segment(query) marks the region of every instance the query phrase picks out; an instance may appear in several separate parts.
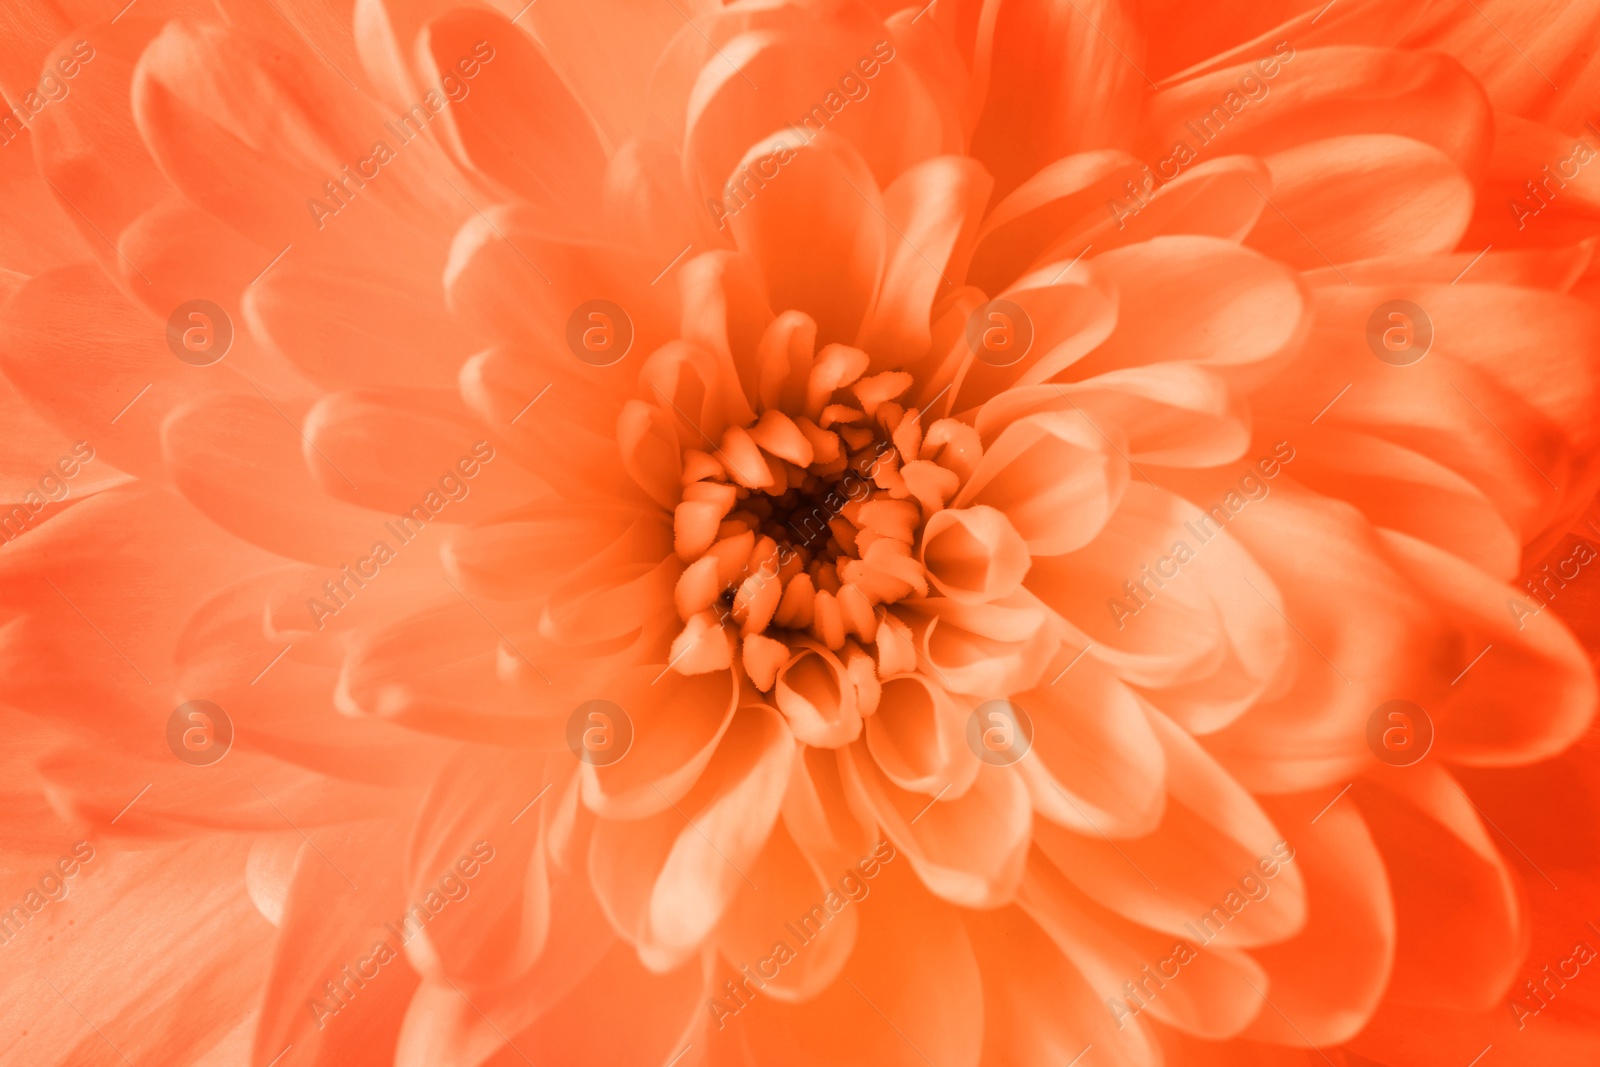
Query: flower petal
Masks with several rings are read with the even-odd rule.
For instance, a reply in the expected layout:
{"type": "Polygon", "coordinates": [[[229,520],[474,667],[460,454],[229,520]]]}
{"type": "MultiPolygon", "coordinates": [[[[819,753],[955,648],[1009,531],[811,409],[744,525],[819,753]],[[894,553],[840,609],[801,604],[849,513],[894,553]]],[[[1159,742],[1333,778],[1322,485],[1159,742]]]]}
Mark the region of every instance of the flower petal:
{"type": "Polygon", "coordinates": [[[834,884],[849,875],[859,883],[863,875],[850,866],[824,867],[799,847],[782,823],[775,827],[757,861],[749,868],[751,886],[742,886],[716,934],[720,955],[731,967],[760,971],[759,962],[772,957],[776,939],[799,938],[792,930],[811,935],[795,956],[760,986],[761,993],[783,1003],[800,1004],[812,999],[834,983],[855,949],[859,919],[857,909],[846,907],[822,924],[805,922],[809,909],[831,892],[839,893],[834,884]],[[800,919],[801,926],[789,925],[800,919]]]}
{"type": "Polygon", "coordinates": [[[1098,2],[1065,12],[1044,0],[1008,0],[984,19],[973,63],[974,86],[970,95],[983,105],[973,133],[971,151],[995,177],[998,193],[1008,194],[1047,163],[1074,152],[1107,147],[1127,148],[1147,81],[1129,55],[1140,48],[1131,13],[1118,4],[1098,2]]]}
{"type": "Polygon", "coordinates": [[[1576,742],[1593,720],[1597,698],[1594,670],[1583,648],[1554,615],[1531,618],[1506,610],[1509,590],[1447,552],[1387,530],[1381,535],[1396,565],[1431,596],[1442,618],[1459,634],[1460,648],[1481,645],[1490,651],[1450,685],[1448,698],[1435,706],[1440,722],[1437,743],[1440,756],[1455,763],[1484,766],[1531,763],[1552,757],[1576,742]],[[1518,715],[1508,716],[1505,709],[1513,698],[1521,709],[1518,715]]]}
{"type": "Polygon", "coordinates": [[[0,368],[20,395],[52,424],[75,439],[86,439],[103,459],[121,469],[161,483],[167,478],[160,452],[160,426],[166,415],[189,399],[245,388],[226,369],[219,375],[184,365],[167,349],[160,325],[143,309],[131,303],[96,266],[77,265],[30,279],[11,299],[0,318],[0,368]]]}
{"type": "Polygon", "coordinates": [[[936,895],[965,907],[987,908],[1006,903],[1014,897],[1027,854],[1031,816],[1026,788],[1011,768],[979,764],[975,780],[958,795],[948,793],[925,800],[927,793],[904,791],[887,778],[866,746],[859,743],[842,751],[840,757],[847,789],[858,802],[874,813],[889,840],[907,856],[922,882],[936,895]]]}
{"type": "Polygon", "coordinates": [[[783,168],[764,188],[747,190],[748,202],[729,220],[738,248],[758,260],[770,302],[777,310],[801,310],[817,322],[820,343],[854,341],[876,296],[889,254],[883,197],[860,153],[847,141],[827,131],[808,143],[790,149],[793,135],[779,134],[750,148],[733,177],[736,181],[741,173],[764,175],[768,166],[783,168]]]}
{"type": "Polygon", "coordinates": [[[1019,387],[1007,390],[979,409],[975,425],[982,437],[994,439],[1001,428],[1035,412],[1076,408],[1096,426],[1113,427],[1126,441],[1128,462],[1180,467],[1205,467],[1223,465],[1241,457],[1249,442],[1252,414],[1243,399],[1216,371],[1195,365],[1170,363],[1151,366],[1134,366],[1106,372],[1080,382],[1019,387]]]}
{"type": "MultiPolygon", "coordinates": [[[[1307,919],[1305,929],[1288,941],[1253,949],[1251,955],[1266,971],[1271,987],[1271,1002],[1278,1010],[1260,1012],[1247,1035],[1254,1039],[1292,1047],[1336,1045],[1347,1041],[1365,1026],[1387,989],[1394,956],[1395,920],[1384,863],[1360,814],[1348,803],[1328,807],[1321,793],[1265,799],[1264,806],[1279,824],[1301,827],[1295,833],[1294,862],[1306,881],[1307,919]]],[[[1262,879],[1263,892],[1271,892],[1272,881],[1262,879]]]]}
{"type": "Polygon", "coordinates": [[[944,509],[932,516],[924,526],[920,558],[928,571],[929,580],[951,599],[971,603],[982,603],[1005,598],[1017,589],[1029,567],[1030,559],[1027,546],[1003,513],[984,504],[967,508],[944,509]]]}
{"type": "Polygon", "coordinates": [[[558,232],[581,232],[593,226],[600,204],[601,180],[606,164],[606,154],[591,120],[537,43],[500,14],[471,7],[454,10],[429,21],[418,38],[417,54],[432,85],[461,61],[475,57],[480,62],[470,92],[441,112],[444,140],[464,164],[538,209],[558,232]]]}
{"type": "Polygon", "coordinates": [[[630,717],[634,733],[632,748],[623,758],[604,766],[585,764],[583,771],[584,805],[605,818],[638,819],[661,813],[685,795],[708,766],[735,717],[738,700],[737,681],[730,674],[718,673],[684,676],[647,666],[606,678],[593,679],[594,698],[612,701],[630,717]]]}
{"type": "Polygon", "coordinates": [[[1127,153],[1110,148],[1063,156],[1037,171],[986,214],[974,248],[967,281],[989,293],[999,293],[1025,271],[1058,235],[1086,218],[1099,216],[1107,199],[1120,194],[1124,182],[1136,179],[1143,167],[1139,160],[1127,153]]]}
{"type": "Polygon", "coordinates": [[[1070,658],[1078,654],[1067,648],[1058,658],[1070,661],[1050,682],[1009,699],[1029,715],[1034,729],[1030,748],[1017,765],[1038,815],[1080,834],[1100,833],[1109,838],[1139,837],[1157,828],[1166,806],[1166,757],[1138,698],[1107,669],[1091,659],[1079,664],[1070,658]]]}
{"type": "Polygon", "coordinates": [[[985,1063],[1016,1065],[1064,1061],[1094,1047],[1109,1067],[1155,1067],[1161,1056],[1149,1028],[1135,1018],[1130,1027],[1127,1019],[1108,1013],[1090,985],[1034,920],[1020,906],[969,914],[965,920],[984,977],[985,1063]]]}
{"type": "Polygon", "coordinates": [[[1242,1032],[1263,1009],[1260,992],[1268,988],[1265,974],[1247,953],[1221,946],[1195,945],[1122,919],[1086,896],[1048,859],[1037,850],[1031,853],[1018,897],[1020,906],[1060,948],[1115,1019],[1124,1024],[1146,1011],[1163,1023],[1214,1041],[1230,1038],[1242,1032]],[[1169,963],[1180,966],[1181,980],[1164,982],[1153,974],[1169,963]],[[1134,989],[1157,993],[1147,1002],[1134,989]]]}
{"type": "Polygon", "coordinates": [[[401,940],[383,925],[405,913],[404,887],[393,877],[374,884],[373,876],[401,841],[398,825],[382,824],[320,835],[322,843],[299,850],[254,1041],[253,1064],[266,1064],[290,1044],[310,1051],[309,1063],[335,1063],[374,1046],[391,1047],[398,1024],[420,979],[404,960],[401,940]],[[356,892],[343,870],[354,871],[368,887],[356,892]]]}
{"type": "Polygon", "coordinates": [[[992,183],[979,164],[964,157],[942,156],[917,164],[898,177],[884,193],[884,212],[891,232],[881,286],[856,343],[873,356],[872,370],[902,366],[924,357],[931,342],[929,317],[936,295],[954,286],[965,266],[992,183]]]}
{"type": "Polygon", "coordinates": [[[1525,950],[1528,922],[1514,878],[1468,797],[1443,767],[1425,762],[1406,769],[1381,768],[1352,792],[1382,854],[1392,891],[1398,933],[1391,984],[1412,1005],[1478,1009],[1496,1006],[1511,982],[1525,950]]]}
{"type": "MultiPolygon", "coordinates": [[[[843,907],[860,909],[856,948],[839,979],[806,1004],[788,1004],[760,996],[720,1030],[707,1030],[714,1063],[739,1055],[733,1062],[791,1067],[822,1063],[844,1067],[925,1067],[932,1061],[943,1067],[978,1067],[983,1031],[982,990],[973,950],[957,910],[926,893],[894,850],[876,852],[883,864],[864,901],[843,907]]],[[[799,954],[810,950],[805,943],[790,946],[799,954]]]]}
{"type": "Polygon", "coordinates": [[[602,819],[596,826],[589,862],[591,879],[614,927],[636,944],[643,964],[660,974],[671,970],[690,957],[712,931],[747,880],[778,815],[794,753],[794,741],[778,714],[757,704],[736,716],[696,785],[680,798],[681,803],[650,818],[621,822],[602,819]]]}
{"type": "MultiPolygon", "coordinates": [[[[1453,59],[1436,53],[1404,51],[1387,46],[1392,38],[1372,37],[1387,47],[1309,47],[1304,36],[1264,38],[1257,48],[1247,50],[1254,64],[1225,59],[1153,96],[1141,136],[1141,155],[1148,160],[1169,155],[1180,141],[1188,153],[1209,157],[1238,153],[1264,157],[1319,139],[1368,134],[1385,134],[1413,138],[1437,148],[1469,176],[1477,177],[1488,159],[1494,124],[1482,87],[1453,59]]],[[[1401,9],[1405,4],[1367,5],[1369,16],[1373,5],[1401,9]]]]}
{"type": "Polygon", "coordinates": [[[195,401],[172,413],[163,427],[163,445],[175,482],[187,498],[217,523],[243,539],[286,556],[333,567],[352,561],[387,532],[379,514],[328,498],[313,479],[303,458],[300,430],[266,398],[238,396],[195,401]]]}
{"type": "Polygon", "coordinates": [[[1202,365],[1235,381],[1258,381],[1266,370],[1281,364],[1304,334],[1307,297],[1301,283],[1285,265],[1217,237],[1172,235],[1110,252],[1093,260],[1096,275],[1119,292],[1118,325],[1105,342],[1067,371],[1075,382],[1115,369],[1166,361],[1171,356],[1202,365]]]}
{"type": "Polygon", "coordinates": [[[1160,827],[1150,835],[1114,846],[1104,838],[1073,833],[1042,822],[1035,826],[1035,842],[1052,863],[1097,902],[1132,921],[1180,937],[1199,936],[1220,946],[1246,947],[1280,941],[1298,932],[1305,924],[1306,900],[1303,878],[1293,865],[1285,865],[1272,895],[1243,905],[1241,877],[1252,874],[1260,857],[1283,856],[1284,839],[1254,799],[1190,736],[1158,713],[1150,713],[1151,723],[1166,752],[1168,800],[1160,827]],[[1218,909],[1223,917],[1215,919],[1216,932],[1207,922],[1218,909]]]}
{"type": "Polygon", "coordinates": [[[951,504],[954,509],[984,504],[1003,513],[1034,556],[1058,555],[1077,549],[1092,540],[1116,508],[1129,476],[1126,461],[1099,429],[1082,412],[1047,412],[1027,416],[1007,425],[987,447],[975,471],[951,504]]]}
{"type": "Polygon", "coordinates": [[[1263,214],[1245,243],[1292,265],[1307,268],[1404,252],[1449,251],[1458,244],[1471,218],[1474,194],[1469,180],[1444,153],[1420,141],[1384,134],[1326,138],[1268,156],[1265,161],[1272,175],[1274,211],[1263,214]]]}
{"type": "Polygon", "coordinates": [[[1196,734],[1209,734],[1237,718],[1293,669],[1292,638],[1272,599],[1277,594],[1267,573],[1225,529],[1229,500],[1242,503],[1243,496],[1224,496],[1207,512],[1163,490],[1133,481],[1101,537],[1076,553],[1036,560],[1026,586],[1084,635],[1078,644],[1125,681],[1141,688],[1168,714],[1196,734]]]}

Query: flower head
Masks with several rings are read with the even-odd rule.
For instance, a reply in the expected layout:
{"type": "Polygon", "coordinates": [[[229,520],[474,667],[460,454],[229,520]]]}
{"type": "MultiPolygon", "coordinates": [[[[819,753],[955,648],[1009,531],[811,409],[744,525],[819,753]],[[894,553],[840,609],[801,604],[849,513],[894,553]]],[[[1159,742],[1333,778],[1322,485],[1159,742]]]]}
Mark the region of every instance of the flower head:
{"type": "MultiPolygon", "coordinates": [[[[1596,1038],[1551,987],[1516,989],[1546,956],[1569,983],[1594,860],[1559,856],[1520,788],[1558,793],[1587,826],[1594,789],[1579,749],[1597,697],[1591,659],[1562,618],[1582,619],[1593,549],[1578,523],[1597,487],[1597,350],[1584,59],[1539,36],[1577,89],[1547,94],[1472,20],[1357,0],[1291,14],[1117,3],[576,5],[320,4],[205,10],[147,0],[103,23],[32,11],[19,57],[17,183],[0,345],[16,502],[0,555],[0,641],[30,818],[2,840],[26,856],[79,833],[116,886],[83,889],[85,928],[107,940],[134,906],[162,952],[191,954],[222,978],[124,990],[119,1012],[160,1025],[101,1038],[165,1062],[622,1063],[1205,1063],[1363,1055],[1408,1064],[1455,1040],[1540,1062],[1592,1052],[1596,1038]],[[252,1020],[190,1018],[207,995],[252,1020]]],[[[84,934],[31,944],[29,964],[82,963],[61,999],[110,995],[112,953],[84,934]]],[[[75,850],[39,883],[52,899],[87,861],[75,850]]],[[[51,1033],[36,1061],[78,1054],[51,1033]]]]}

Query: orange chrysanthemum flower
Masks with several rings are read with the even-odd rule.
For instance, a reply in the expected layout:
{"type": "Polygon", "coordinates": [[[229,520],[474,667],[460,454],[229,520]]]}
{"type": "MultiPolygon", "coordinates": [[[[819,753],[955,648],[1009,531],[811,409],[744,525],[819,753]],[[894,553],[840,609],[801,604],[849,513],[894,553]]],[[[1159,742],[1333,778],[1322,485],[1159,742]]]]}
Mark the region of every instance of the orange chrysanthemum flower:
{"type": "Polygon", "coordinates": [[[517,1065],[1097,1065],[1586,1063],[1600,1053],[1597,810],[1591,504],[1600,482],[1599,158],[1591,2],[1262,4],[1028,0],[947,3],[372,0],[138,0],[114,14],[59,0],[20,0],[0,46],[6,251],[0,349],[6,432],[0,642],[12,777],[1,845],[15,884],[0,915],[16,1063],[517,1065]]]}

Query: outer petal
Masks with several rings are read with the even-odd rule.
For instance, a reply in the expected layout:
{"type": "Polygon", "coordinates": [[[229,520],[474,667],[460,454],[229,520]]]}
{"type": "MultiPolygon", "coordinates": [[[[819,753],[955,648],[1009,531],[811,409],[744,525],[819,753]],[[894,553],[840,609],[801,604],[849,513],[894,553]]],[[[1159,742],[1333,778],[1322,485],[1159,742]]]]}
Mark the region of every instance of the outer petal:
{"type": "Polygon", "coordinates": [[[848,141],[826,132],[809,143],[791,149],[792,135],[779,134],[751,148],[729,180],[737,188],[741,173],[764,177],[768,166],[781,169],[765,188],[743,187],[747,201],[730,220],[732,232],[739,248],[759,261],[769,301],[776,309],[805,311],[817,322],[820,343],[854,341],[876,296],[889,252],[883,198],[861,154],[848,141]]]}
{"type": "Polygon", "coordinates": [[[540,210],[559,231],[591,229],[597,219],[606,154],[590,119],[539,46],[504,17],[479,9],[463,8],[438,17],[427,25],[417,41],[417,54],[433,85],[460,62],[475,57],[481,63],[469,93],[442,112],[446,141],[465,164],[540,210]]]}
{"type": "Polygon", "coordinates": [[[857,343],[873,357],[872,371],[902,365],[921,359],[930,345],[929,317],[936,295],[960,282],[993,183],[977,162],[962,157],[942,156],[911,167],[884,192],[884,210],[891,233],[883,280],[857,343]]]}
{"type": "Polygon", "coordinates": [[[359,1059],[374,1064],[391,1053],[398,1024],[419,978],[403,958],[400,939],[383,925],[403,916],[407,903],[395,871],[384,862],[399,842],[398,826],[362,826],[322,837],[320,845],[301,848],[297,857],[254,1044],[252,1065],[263,1067],[291,1044],[309,1052],[307,1063],[330,1065],[359,1059]],[[333,979],[341,980],[349,1000],[330,998],[322,984],[333,979]],[[346,869],[361,879],[367,888],[352,891],[346,869]],[[343,977],[347,968],[356,978],[343,977]]]}
{"type": "Polygon", "coordinates": [[[1267,369],[1281,364],[1303,336],[1306,299],[1302,285],[1284,265],[1217,237],[1172,236],[1113,251],[1094,260],[1095,274],[1119,291],[1118,325],[1104,344],[1070,368],[1069,375],[1075,382],[1111,370],[1171,360],[1197,363],[1237,381],[1259,380],[1267,369]]]}
{"type": "Polygon", "coordinates": [[[244,388],[223,365],[197,369],[183,364],[167,349],[161,325],[145,310],[129,302],[96,267],[80,264],[31,279],[16,293],[0,319],[0,366],[19,394],[56,427],[73,438],[87,440],[104,459],[122,469],[160,483],[166,480],[158,436],[163,418],[186,400],[244,388]]]}
{"type": "Polygon", "coordinates": [[[1140,42],[1124,5],[1092,1],[1068,9],[1042,0],[1007,0],[986,7],[978,19],[970,100],[983,106],[972,136],[972,151],[995,177],[999,193],[1009,193],[1044,165],[1070,153],[1107,147],[1125,148],[1138,108],[1140,95],[1150,83],[1141,72],[1140,42]]]}
{"type": "Polygon", "coordinates": [[[660,665],[636,668],[609,680],[591,680],[597,699],[609,699],[631,717],[635,734],[631,756],[606,766],[584,765],[584,803],[603,817],[634,819],[659,814],[687,793],[709,763],[734,718],[738,702],[737,682],[729,674],[715,673],[686,677],[670,671],[663,676],[660,665]]]}
{"type": "Polygon", "coordinates": [[[1184,158],[1173,151],[1177,142],[1205,160],[1236,152],[1265,157],[1314,139],[1364,134],[1388,134],[1418,139],[1439,149],[1472,178],[1480,174],[1488,156],[1494,123],[1482,88],[1456,61],[1438,54],[1402,52],[1389,47],[1307,47],[1305,37],[1279,38],[1270,39],[1248,56],[1255,63],[1235,65],[1223,59],[1215,69],[1190,77],[1153,97],[1141,140],[1145,159],[1184,158]]]}
{"type": "Polygon", "coordinates": [[[1134,481],[1098,539],[1078,551],[1035,561],[1025,585],[1082,635],[1067,640],[1149,695],[1167,714],[1196,734],[1209,734],[1234,720],[1293,673],[1295,655],[1292,632],[1280,613],[1281,596],[1265,569],[1221,524],[1229,514],[1224,494],[1212,495],[1213,509],[1208,512],[1174,495],[1134,481]]]}
{"type": "Polygon", "coordinates": [[[966,907],[992,907],[1010,901],[1021,877],[1028,846],[1031,817],[1026,788],[1010,768],[981,765],[970,789],[948,799],[924,799],[927,794],[906,792],[888,780],[862,744],[844,750],[840,757],[847,788],[856,802],[873,812],[889,839],[906,854],[924,884],[936,895],[966,907]]]}
{"type": "Polygon", "coordinates": [[[761,994],[787,1004],[804,1004],[833,985],[855,950],[859,920],[858,909],[847,907],[830,917],[820,928],[810,909],[830,893],[848,899],[871,890],[862,888],[864,874],[854,866],[859,857],[835,867],[822,865],[823,859],[805,854],[782,824],[776,827],[750,871],[752,885],[743,886],[721,922],[716,937],[722,958],[732,967],[753,966],[771,956],[776,939],[798,938],[796,928],[809,938],[799,953],[762,984],[761,994]]]}
{"type": "MultiPolygon", "coordinates": [[[[726,11],[706,31],[685,29],[679,36],[696,52],[695,79],[687,96],[687,111],[673,114],[672,121],[686,123],[685,152],[704,198],[714,198],[747,148],[779,129],[790,127],[789,144],[806,141],[823,131],[852,143],[880,187],[887,187],[910,166],[940,153],[948,139],[940,105],[913,64],[903,59],[891,41],[893,34],[863,8],[839,7],[820,17],[814,9],[777,7],[726,11]]],[[[675,104],[680,97],[670,92],[661,95],[675,104]]]]}
{"type": "Polygon", "coordinates": [[[985,997],[985,1063],[1005,1067],[1016,1067],[1059,1060],[1066,1062],[1090,1049],[1096,1049],[1109,1067],[1149,1067],[1160,1061],[1150,1033],[1142,1021],[1114,1018],[1082,975],[1043,930],[1020,907],[970,914],[966,923],[983,973],[985,997]]]}
{"type": "Polygon", "coordinates": [[[1426,763],[1373,775],[1372,783],[1361,783],[1353,793],[1383,856],[1393,893],[1398,934],[1392,983],[1398,1001],[1412,1004],[1482,1010],[1494,1005],[1505,992],[1527,947],[1527,917],[1513,876],[1468,796],[1441,765],[1426,763]]]}
{"type": "Polygon", "coordinates": [[[1576,128],[1589,113],[1600,73],[1593,62],[1593,54],[1577,44],[1592,39],[1600,22],[1600,10],[1587,3],[1534,2],[1525,4],[1485,0],[1481,9],[1471,15],[1430,9],[1405,38],[1406,47],[1444,52],[1457,58],[1482,84],[1497,108],[1569,129],[1576,128]]]}
{"type": "Polygon", "coordinates": [[[614,926],[637,944],[642,962],[659,973],[674,969],[695,951],[718,923],[748,877],[744,872],[754,865],[778,815],[794,753],[794,741],[779,715],[758,705],[738,714],[698,783],[673,809],[644,820],[598,823],[590,854],[590,876],[614,926]]]}
{"type": "Polygon", "coordinates": [[[1038,815],[1081,834],[1104,834],[1108,837],[1138,837],[1157,828],[1166,805],[1166,758],[1137,697],[1096,662],[1070,662],[1077,653],[1067,650],[1057,658],[1070,661],[1050,682],[1009,699],[1030,715],[1035,733],[1028,753],[1017,765],[1038,815]]]}
{"type": "MultiPolygon", "coordinates": [[[[212,1056],[235,1065],[249,1062],[249,1027],[240,1030],[238,1020],[259,1010],[259,970],[270,957],[272,928],[253,908],[238,874],[248,852],[241,841],[224,839],[121,854],[96,837],[90,859],[68,882],[70,898],[36,915],[7,951],[14,964],[3,979],[6,1002],[30,1020],[13,1034],[12,1056],[34,1063],[88,1063],[121,1052],[138,1062],[171,1058],[201,1063],[212,1056]],[[96,965],[110,954],[128,962],[126,968],[96,965]],[[214,1011],[188,1011],[199,1001],[211,1005],[214,1011]]],[[[45,866],[72,849],[56,840],[45,866]]],[[[31,856],[26,868],[35,879],[39,868],[31,856]]]]}
{"type": "MultiPolygon", "coordinates": [[[[880,846],[881,872],[869,883],[870,893],[862,902],[843,905],[860,909],[858,946],[840,977],[820,997],[792,1006],[761,997],[707,1037],[713,1042],[713,1062],[740,1062],[787,1067],[824,1063],[848,1067],[925,1067],[930,1061],[941,1067],[978,1067],[983,1023],[981,982],[969,938],[955,909],[928,894],[914,878],[903,858],[880,846]]],[[[810,951],[803,942],[789,946],[796,952],[810,951]]]]}
{"type": "Polygon", "coordinates": [[[1261,857],[1284,856],[1285,840],[1260,807],[1193,739],[1157,713],[1150,718],[1167,756],[1169,800],[1160,827],[1149,836],[1115,845],[1104,837],[1081,835],[1040,823],[1036,836],[1039,847],[1062,872],[1096,901],[1132,921],[1184,938],[1201,937],[1220,946],[1252,946],[1282,940],[1303,928],[1306,915],[1305,885],[1301,873],[1291,865],[1283,867],[1272,895],[1235,910],[1242,877],[1252,873],[1261,857]],[[1216,908],[1224,908],[1227,922],[1216,920],[1216,908]]]}
{"type": "MultiPolygon", "coordinates": [[[[1328,807],[1321,793],[1274,799],[1263,804],[1278,824],[1295,828],[1295,862],[1306,882],[1307,922],[1300,934],[1283,942],[1253,949],[1250,955],[1267,971],[1274,1010],[1262,1010],[1246,1036],[1290,1047],[1338,1045],[1350,1039],[1367,1024],[1388,987],[1395,950],[1395,917],[1384,862],[1361,815],[1349,804],[1328,807]]],[[[1259,879],[1265,893],[1273,891],[1272,880],[1259,879]]]]}
{"type": "Polygon", "coordinates": [[[1517,603],[1489,578],[1445,552],[1400,534],[1383,534],[1395,563],[1436,600],[1442,621],[1456,630],[1465,649],[1477,644],[1480,636],[1489,652],[1465,674],[1452,679],[1450,696],[1438,706],[1442,729],[1437,742],[1442,758],[1467,765],[1498,765],[1533,762],[1553,756],[1576,742],[1592,722],[1596,704],[1596,683],[1590,658],[1557,618],[1541,616],[1531,620],[1506,606],[1517,603]],[[1507,707],[1515,705],[1519,713],[1507,716],[1507,707]]]}
{"type": "Polygon", "coordinates": [[[1079,971],[1111,1016],[1125,1024],[1136,1008],[1171,1026],[1214,1040],[1236,1037],[1264,1009],[1260,993],[1267,988],[1266,976],[1247,953],[1222,947],[1194,946],[1136,924],[1107,911],[1077,889],[1051,862],[1036,849],[1030,856],[1018,904],[1044,930],[1079,971]],[[1168,982],[1147,1005],[1127,991],[1137,978],[1146,981],[1144,968],[1159,968],[1186,947],[1192,954],[1179,981],[1168,982]]]}
{"type": "Polygon", "coordinates": [[[1301,269],[1406,252],[1445,252],[1454,248],[1465,232],[1472,213],[1473,191],[1468,179],[1444,153],[1421,142],[1384,134],[1321,139],[1265,158],[1272,177],[1274,211],[1263,213],[1246,243],[1301,269]]]}

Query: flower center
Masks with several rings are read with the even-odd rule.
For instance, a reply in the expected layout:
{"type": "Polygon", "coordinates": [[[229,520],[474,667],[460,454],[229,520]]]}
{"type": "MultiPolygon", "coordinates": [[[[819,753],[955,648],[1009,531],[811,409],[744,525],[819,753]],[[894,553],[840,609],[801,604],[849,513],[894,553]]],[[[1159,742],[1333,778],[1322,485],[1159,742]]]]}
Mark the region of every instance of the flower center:
{"type": "Polygon", "coordinates": [[[688,563],[674,594],[685,627],[671,649],[674,668],[686,674],[725,667],[740,653],[751,680],[764,692],[795,643],[813,642],[836,652],[851,643],[868,650],[876,643],[887,605],[929,595],[928,580],[917,554],[924,521],[947,504],[960,483],[945,452],[960,452],[972,428],[945,418],[924,429],[921,411],[901,403],[914,384],[910,373],[890,371],[863,378],[867,355],[844,346],[828,346],[812,365],[804,394],[766,408],[752,423],[727,429],[716,447],[687,448],[682,452],[683,495],[673,514],[677,555],[688,563]]]}
{"type": "Polygon", "coordinates": [[[808,472],[800,485],[787,487],[782,493],[774,495],[770,489],[749,492],[734,515],[773,539],[783,556],[789,552],[800,553],[807,565],[833,566],[842,558],[858,558],[859,506],[872,497],[879,467],[893,450],[893,444],[875,435],[866,438],[871,445],[860,449],[840,476],[820,476],[808,472]]]}

